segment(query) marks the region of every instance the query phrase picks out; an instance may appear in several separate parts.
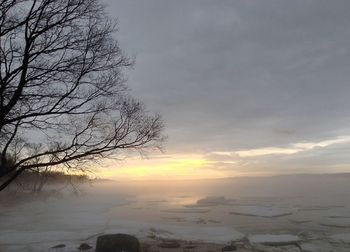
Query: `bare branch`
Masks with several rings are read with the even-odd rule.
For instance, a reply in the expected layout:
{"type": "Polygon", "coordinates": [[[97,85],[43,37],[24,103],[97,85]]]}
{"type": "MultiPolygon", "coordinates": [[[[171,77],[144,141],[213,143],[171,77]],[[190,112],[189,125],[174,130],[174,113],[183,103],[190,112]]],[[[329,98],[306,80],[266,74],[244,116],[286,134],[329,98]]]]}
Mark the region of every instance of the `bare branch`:
{"type": "Polygon", "coordinates": [[[0,3],[0,152],[2,160],[0,164],[0,191],[11,183],[24,171],[49,169],[48,167],[66,167],[73,172],[78,166],[81,171],[87,170],[87,164],[101,158],[116,157],[125,150],[133,150],[137,151],[147,148],[157,147],[162,140],[163,123],[160,117],[149,115],[141,103],[129,96],[123,73],[124,69],[133,65],[133,61],[124,55],[113,35],[116,31],[116,24],[108,18],[98,0],[5,0],[0,3]],[[15,163],[5,167],[6,160],[11,156],[15,157],[15,163]]]}

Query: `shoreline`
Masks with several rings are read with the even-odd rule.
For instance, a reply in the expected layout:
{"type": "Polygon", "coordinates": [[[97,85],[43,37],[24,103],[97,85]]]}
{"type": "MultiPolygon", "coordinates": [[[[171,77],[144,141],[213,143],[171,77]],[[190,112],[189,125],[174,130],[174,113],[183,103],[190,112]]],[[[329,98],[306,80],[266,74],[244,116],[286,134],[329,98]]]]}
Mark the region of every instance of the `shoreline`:
{"type": "Polygon", "coordinates": [[[47,252],[49,248],[62,244],[66,246],[65,250],[54,250],[54,252],[76,252],[82,242],[94,247],[98,235],[123,233],[135,236],[151,251],[220,251],[232,242],[240,251],[273,251],[280,250],[298,252],[350,251],[350,206],[347,200],[350,195],[349,184],[347,180],[330,177],[321,180],[319,176],[308,178],[285,178],[257,180],[238,180],[225,183],[214,183],[197,184],[184,182],[179,186],[138,185],[125,186],[120,184],[98,183],[94,186],[84,185],[79,195],[74,194],[69,188],[38,193],[0,194],[0,221],[1,225],[0,236],[0,251],[12,252],[17,251],[47,252]],[[159,243],[165,240],[179,242],[178,248],[159,247],[159,243]],[[286,240],[293,237],[292,242],[286,240]],[[306,248],[302,251],[298,246],[306,248]]]}

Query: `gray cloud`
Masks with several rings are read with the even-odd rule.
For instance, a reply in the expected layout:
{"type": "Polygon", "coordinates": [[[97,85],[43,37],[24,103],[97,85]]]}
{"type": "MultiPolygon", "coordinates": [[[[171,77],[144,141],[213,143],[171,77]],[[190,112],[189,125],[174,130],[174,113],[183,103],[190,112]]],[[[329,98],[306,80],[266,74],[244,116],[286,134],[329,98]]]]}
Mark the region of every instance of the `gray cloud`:
{"type": "MultiPolygon", "coordinates": [[[[319,141],[341,135],[350,135],[350,68],[350,1],[346,0],[329,1],[325,0],[251,0],[224,1],[192,0],[167,1],[159,0],[106,0],[111,16],[118,18],[120,30],[117,36],[123,48],[129,53],[136,56],[136,68],[129,73],[129,83],[136,95],[146,102],[150,110],[160,111],[165,117],[169,139],[167,146],[169,152],[196,152],[227,151],[272,146],[283,146],[293,143],[305,141],[319,141]]],[[[315,159],[322,155],[316,153],[315,159]]]]}

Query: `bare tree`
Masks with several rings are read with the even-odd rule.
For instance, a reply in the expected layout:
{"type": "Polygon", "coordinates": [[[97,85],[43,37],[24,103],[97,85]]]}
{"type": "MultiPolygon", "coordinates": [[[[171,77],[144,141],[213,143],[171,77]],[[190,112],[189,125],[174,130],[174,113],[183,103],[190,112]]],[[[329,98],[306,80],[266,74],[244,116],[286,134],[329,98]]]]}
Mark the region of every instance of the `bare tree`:
{"type": "Polygon", "coordinates": [[[74,172],[80,169],[84,172],[89,162],[108,157],[113,157],[126,150],[139,150],[149,147],[156,147],[161,140],[163,124],[159,115],[149,115],[141,103],[129,96],[123,73],[124,68],[132,66],[133,62],[123,54],[114,36],[116,29],[115,23],[106,17],[103,6],[96,0],[2,0],[0,4],[0,162],[0,191],[10,184],[24,171],[45,169],[53,167],[74,172]]]}

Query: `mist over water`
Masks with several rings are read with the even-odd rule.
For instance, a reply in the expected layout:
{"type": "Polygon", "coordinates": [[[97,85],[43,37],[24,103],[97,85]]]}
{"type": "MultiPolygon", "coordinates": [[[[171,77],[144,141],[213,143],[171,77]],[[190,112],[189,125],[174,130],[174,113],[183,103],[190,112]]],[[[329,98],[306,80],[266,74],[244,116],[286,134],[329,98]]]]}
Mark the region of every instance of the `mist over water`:
{"type": "MultiPolygon", "coordinates": [[[[0,207],[1,212],[0,249],[7,251],[22,251],[23,247],[36,249],[42,251],[60,242],[74,243],[78,241],[95,239],[99,233],[127,232],[142,238],[151,233],[160,237],[165,237],[223,243],[246,235],[259,234],[287,234],[300,235],[306,233],[316,235],[324,239],[331,236],[350,232],[350,191],[349,174],[341,175],[301,175],[249,178],[238,178],[207,180],[119,182],[115,181],[101,182],[80,186],[81,191],[80,195],[74,195],[71,190],[60,191],[50,196],[31,195],[21,196],[15,203],[9,196],[0,207]]],[[[2,197],[6,197],[3,192],[2,197]]]]}

